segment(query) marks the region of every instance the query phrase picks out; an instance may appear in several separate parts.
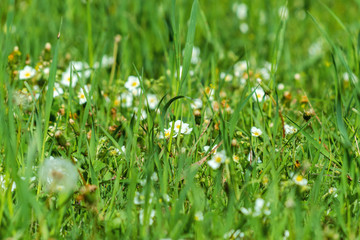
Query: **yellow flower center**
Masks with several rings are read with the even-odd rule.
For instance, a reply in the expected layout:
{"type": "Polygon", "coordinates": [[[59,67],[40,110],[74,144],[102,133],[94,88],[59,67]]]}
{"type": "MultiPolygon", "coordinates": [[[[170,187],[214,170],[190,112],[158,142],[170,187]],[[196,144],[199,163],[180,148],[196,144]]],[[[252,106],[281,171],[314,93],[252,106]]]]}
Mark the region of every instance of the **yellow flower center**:
{"type": "Polygon", "coordinates": [[[25,77],[30,77],[31,76],[30,72],[26,72],[25,75],[25,77]]]}
{"type": "Polygon", "coordinates": [[[299,182],[303,180],[303,177],[300,175],[299,174],[296,178],[296,181],[299,182]]]}
{"type": "Polygon", "coordinates": [[[165,133],[165,137],[169,137],[170,135],[170,131],[166,131],[165,133]]]}
{"type": "Polygon", "coordinates": [[[70,82],[70,77],[69,78],[68,76],[67,81],[70,82]]]}
{"type": "Polygon", "coordinates": [[[84,99],[85,97],[84,93],[83,95],[82,93],[80,96],[81,99],[84,99]]]}
{"type": "Polygon", "coordinates": [[[199,221],[199,217],[197,216],[194,217],[195,221],[199,221]]]}
{"type": "Polygon", "coordinates": [[[259,92],[257,95],[258,100],[260,98],[262,98],[262,96],[259,92]]]}
{"type": "Polygon", "coordinates": [[[137,85],[137,82],[133,82],[131,85],[134,87],[138,86],[137,85]]]}
{"type": "Polygon", "coordinates": [[[216,156],[215,159],[215,160],[217,163],[221,163],[222,160],[220,156],[216,156]]]}
{"type": "Polygon", "coordinates": [[[180,125],[176,125],[176,128],[179,129],[180,129],[180,125]]]}
{"type": "MultiPolygon", "coordinates": [[[[114,102],[115,107],[116,106],[120,105],[120,102],[117,98],[114,102]]],[[[123,102],[127,102],[125,101],[123,100],[123,102]]]]}
{"type": "Polygon", "coordinates": [[[259,136],[259,132],[255,131],[254,134],[255,136],[259,136]]]}

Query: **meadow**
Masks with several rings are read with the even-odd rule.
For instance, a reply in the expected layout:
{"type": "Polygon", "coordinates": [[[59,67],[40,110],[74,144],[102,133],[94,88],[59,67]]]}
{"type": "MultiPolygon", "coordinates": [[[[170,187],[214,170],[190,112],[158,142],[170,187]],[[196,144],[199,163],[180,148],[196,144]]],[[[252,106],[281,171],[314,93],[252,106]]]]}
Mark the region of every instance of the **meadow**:
{"type": "Polygon", "coordinates": [[[360,239],[360,81],[360,43],[359,0],[268,0],[172,0],[166,1],[144,0],[0,0],[0,239],[267,239],[360,239]]]}

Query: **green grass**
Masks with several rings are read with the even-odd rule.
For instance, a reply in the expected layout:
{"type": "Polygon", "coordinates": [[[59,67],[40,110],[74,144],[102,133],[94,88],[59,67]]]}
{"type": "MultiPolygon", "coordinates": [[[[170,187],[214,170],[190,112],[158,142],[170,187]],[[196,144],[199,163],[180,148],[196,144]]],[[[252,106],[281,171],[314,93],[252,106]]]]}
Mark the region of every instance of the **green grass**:
{"type": "Polygon", "coordinates": [[[244,0],[129,1],[99,0],[87,1],[3,0],[0,10],[0,239],[360,239],[360,170],[360,139],[359,25],[358,16],[360,1],[310,0],[276,1],[244,0]],[[21,80],[26,64],[37,70],[25,80],[21,80]],[[192,109],[193,99],[202,99],[202,106],[192,109]],[[279,13],[282,6],[286,6],[288,17],[281,18],[279,13]],[[112,56],[116,61],[100,61],[104,56],[112,56]],[[262,132],[258,136],[250,130],[257,127],[262,132]],[[246,4],[246,14],[242,11],[240,3],[246,4]],[[77,62],[86,63],[82,68],[77,62]]]}

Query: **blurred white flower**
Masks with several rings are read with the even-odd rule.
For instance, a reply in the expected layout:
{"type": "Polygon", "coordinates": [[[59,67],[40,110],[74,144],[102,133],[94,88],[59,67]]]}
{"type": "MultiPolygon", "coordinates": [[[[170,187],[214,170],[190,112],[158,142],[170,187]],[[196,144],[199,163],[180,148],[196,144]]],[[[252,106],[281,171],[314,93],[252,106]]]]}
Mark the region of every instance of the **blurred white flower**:
{"type": "Polygon", "coordinates": [[[328,191],[329,194],[333,194],[335,198],[338,196],[337,192],[337,188],[333,187],[330,187],[328,191]]]}
{"type": "MultiPolygon", "coordinates": [[[[156,214],[155,210],[151,210],[149,218],[149,225],[152,225],[154,221],[155,214],[156,214]]],[[[139,219],[141,224],[144,224],[144,211],[142,208],[139,212],[139,219]]]]}
{"type": "MultiPolygon", "coordinates": [[[[137,91],[140,87],[140,82],[138,77],[134,76],[129,76],[127,81],[124,86],[131,92],[134,93],[138,92],[137,91]]],[[[136,95],[138,94],[133,94],[136,95]]]]}
{"type": "Polygon", "coordinates": [[[19,78],[20,80],[24,80],[29,79],[35,76],[36,72],[36,70],[30,66],[25,66],[24,69],[20,70],[19,73],[19,78]]]}
{"type": "Polygon", "coordinates": [[[235,12],[238,19],[242,20],[246,19],[247,15],[248,8],[246,4],[245,3],[241,3],[239,4],[235,3],[233,6],[233,11],[235,12]]]}
{"type": "Polygon", "coordinates": [[[292,134],[297,132],[297,129],[292,126],[291,126],[287,124],[284,125],[285,133],[287,135],[292,134]]]}
{"type": "MultiPolygon", "coordinates": [[[[159,138],[160,139],[165,139],[163,138],[167,139],[170,138],[171,132],[171,127],[167,129],[164,129],[164,133],[160,133],[159,138]]],[[[173,138],[177,137],[178,133],[178,132],[173,131],[173,135],[172,136],[173,138]]]]}
{"type": "Polygon", "coordinates": [[[194,218],[195,221],[203,221],[204,219],[203,213],[200,211],[199,211],[195,213],[194,218]]]}
{"type": "Polygon", "coordinates": [[[320,55],[322,52],[323,43],[321,39],[319,40],[318,41],[313,43],[314,44],[311,44],[308,50],[309,55],[313,57],[314,56],[320,55]]]}
{"type": "MultiPolygon", "coordinates": [[[[261,87],[258,87],[255,91],[253,95],[254,100],[257,101],[262,102],[264,99],[264,97],[266,101],[266,97],[265,92],[261,87]]],[[[252,91],[254,91],[254,88],[252,88],[252,91]]]]}
{"type": "Polygon", "coordinates": [[[107,68],[111,67],[114,63],[114,59],[113,56],[110,56],[104,55],[101,60],[100,62],[95,62],[93,67],[96,69],[100,67],[100,63],[102,68],[107,68]]]}
{"type": "Polygon", "coordinates": [[[253,128],[252,126],[251,131],[252,136],[257,137],[258,137],[263,134],[262,133],[261,129],[254,127],[253,128]]]}
{"type": "Polygon", "coordinates": [[[54,82],[53,95],[54,98],[58,96],[63,94],[64,92],[60,85],[61,84],[55,83],[54,82]]]}
{"type": "Polygon", "coordinates": [[[78,177],[78,173],[76,168],[71,162],[61,158],[56,158],[52,157],[45,159],[44,163],[41,167],[39,173],[39,178],[41,182],[46,186],[47,191],[56,192],[69,192],[75,190],[76,188],[78,177]]]}
{"type": "Polygon", "coordinates": [[[285,86],[283,83],[279,83],[281,84],[278,84],[277,89],[281,91],[284,90],[285,86]]]}
{"type": "Polygon", "coordinates": [[[226,74],[228,73],[221,72],[220,74],[220,78],[223,79],[224,79],[225,82],[231,82],[233,78],[234,77],[230,74],[226,74]]]}
{"type": "Polygon", "coordinates": [[[218,152],[215,154],[213,156],[211,160],[206,163],[211,167],[211,168],[215,170],[219,168],[221,164],[225,162],[226,158],[225,150],[221,150],[223,151],[218,152]]]}
{"type": "Polygon", "coordinates": [[[241,23],[239,27],[240,31],[244,34],[246,34],[248,32],[249,28],[248,24],[246,23],[241,23]]]}
{"type": "Polygon", "coordinates": [[[232,229],[231,230],[223,235],[224,240],[225,239],[236,240],[243,238],[244,238],[245,234],[244,233],[239,230],[241,229],[236,230],[232,229]]]}
{"type": "Polygon", "coordinates": [[[65,71],[70,73],[70,70],[72,70],[75,75],[76,73],[81,77],[79,78],[86,77],[84,78],[89,78],[91,74],[91,71],[89,66],[88,63],[79,61],[71,61],[67,70],[65,71]]]}
{"type": "Polygon", "coordinates": [[[123,93],[115,100],[115,106],[122,105],[120,106],[128,108],[132,106],[133,100],[133,95],[131,93],[127,92],[123,93]]]}
{"type": "MultiPolygon", "coordinates": [[[[0,175],[0,188],[3,192],[4,191],[7,189],[5,183],[6,185],[6,179],[4,175],[0,175]]],[[[11,192],[12,192],[16,189],[16,185],[14,181],[11,185],[11,192]]]]}
{"type": "Polygon", "coordinates": [[[65,86],[70,86],[70,80],[71,82],[71,87],[75,87],[78,80],[78,78],[76,74],[76,73],[73,72],[71,75],[70,70],[63,72],[62,75],[61,84],[65,86]]]}
{"type": "Polygon", "coordinates": [[[348,72],[344,72],[343,75],[343,79],[345,82],[349,82],[350,78],[351,80],[355,85],[358,81],[358,80],[357,76],[353,73],[351,73],[351,78],[348,72]]]}
{"type": "Polygon", "coordinates": [[[197,47],[194,46],[192,50],[191,63],[195,65],[196,64],[199,62],[200,62],[200,49],[201,48],[197,47]]]}
{"type": "Polygon", "coordinates": [[[243,75],[247,70],[247,63],[244,59],[243,61],[240,61],[234,64],[234,75],[237,77],[242,77],[243,75]]]}
{"type": "MultiPolygon", "coordinates": [[[[141,109],[140,112],[140,120],[145,120],[147,117],[147,112],[145,110],[141,109]]],[[[135,119],[137,119],[138,108],[136,107],[133,108],[135,115],[135,119]]]]}
{"type": "Polygon", "coordinates": [[[299,73],[295,73],[294,78],[295,80],[299,81],[301,78],[301,74],[299,73]]]}
{"type": "MultiPolygon", "coordinates": [[[[193,128],[189,128],[189,124],[186,123],[181,121],[182,120],[177,120],[176,122],[175,120],[174,127],[174,131],[178,133],[185,134],[186,134],[186,135],[191,133],[192,129],[193,128]]],[[[173,122],[172,122],[169,123],[171,129],[173,122]]]]}
{"type": "MultiPolygon", "coordinates": [[[[158,100],[155,94],[148,94],[147,96],[147,100],[149,108],[151,109],[155,109],[157,106],[159,101],[158,100]]],[[[145,103],[146,105],[146,102],[145,103]]]]}
{"type": "Polygon", "coordinates": [[[190,106],[191,106],[192,109],[201,109],[203,104],[202,100],[197,98],[198,99],[193,99],[193,101],[190,106]]]}
{"type": "Polygon", "coordinates": [[[89,89],[87,85],[85,85],[84,88],[80,88],[80,90],[78,94],[79,102],[80,105],[82,105],[86,103],[87,101],[85,91],[88,95],[89,93],[89,89]]]}
{"type": "Polygon", "coordinates": [[[306,186],[308,181],[301,175],[296,175],[293,177],[293,181],[295,182],[295,184],[302,186],[306,186]]]}

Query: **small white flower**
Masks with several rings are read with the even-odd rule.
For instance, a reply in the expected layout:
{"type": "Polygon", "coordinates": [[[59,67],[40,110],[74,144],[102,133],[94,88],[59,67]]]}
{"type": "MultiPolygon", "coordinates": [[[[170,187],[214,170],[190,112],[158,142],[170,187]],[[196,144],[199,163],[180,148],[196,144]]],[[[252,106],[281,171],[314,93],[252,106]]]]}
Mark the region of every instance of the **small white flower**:
{"type": "MultiPolygon", "coordinates": [[[[151,109],[155,109],[157,106],[159,101],[158,100],[156,96],[157,95],[152,94],[148,94],[147,96],[147,100],[149,108],[151,109]]],[[[146,105],[146,102],[145,103],[146,105]]]]}
{"type": "MultiPolygon", "coordinates": [[[[254,100],[257,101],[262,102],[264,99],[265,96],[265,100],[266,99],[264,90],[260,87],[258,87],[255,91],[253,95],[254,100]]],[[[251,90],[254,91],[254,88],[251,90]]]]}
{"type": "MultiPolygon", "coordinates": [[[[190,134],[192,130],[192,128],[189,128],[189,124],[185,123],[180,120],[176,120],[178,121],[175,121],[174,126],[174,131],[178,133],[185,134],[190,134]]],[[[171,129],[173,122],[172,122],[169,123],[171,129]]]]}
{"type": "MultiPolygon", "coordinates": [[[[6,180],[4,175],[0,175],[0,189],[2,189],[4,191],[7,189],[5,185],[6,184],[6,180]]],[[[14,181],[11,186],[11,192],[12,192],[16,189],[16,185],[14,181]]]]}
{"type": "Polygon", "coordinates": [[[247,70],[247,63],[244,59],[243,61],[238,61],[240,62],[235,63],[234,68],[234,75],[237,77],[242,77],[243,75],[247,70]]]}
{"type": "Polygon", "coordinates": [[[132,106],[133,100],[133,95],[131,93],[125,92],[126,93],[122,93],[114,102],[115,106],[117,106],[122,105],[120,106],[124,107],[128,108],[132,106]]]}
{"type": "Polygon", "coordinates": [[[308,181],[303,176],[299,175],[295,175],[293,178],[293,180],[295,183],[296,184],[302,186],[306,186],[308,181]]]}
{"type": "Polygon", "coordinates": [[[287,124],[284,125],[285,133],[287,135],[292,134],[297,132],[297,129],[292,126],[291,126],[287,124]]]}
{"type": "Polygon", "coordinates": [[[151,176],[151,180],[156,182],[157,180],[158,182],[158,176],[156,172],[154,172],[151,176]]]}
{"type": "Polygon", "coordinates": [[[330,187],[328,192],[329,194],[333,194],[335,198],[338,196],[337,192],[337,188],[333,187],[330,187]]]}
{"type": "Polygon", "coordinates": [[[207,162],[209,166],[215,170],[219,168],[222,162],[223,163],[224,163],[226,159],[226,155],[224,150],[221,151],[214,154],[211,160],[207,162]]]}
{"type": "MultiPolygon", "coordinates": [[[[165,139],[163,138],[167,139],[170,138],[171,132],[171,127],[167,129],[164,129],[164,133],[160,133],[159,139],[165,139]]],[[[172,136],[173,138],[177,137],[178,133],[178,132],[173,131],[173,135],[172,136]]]]}
{"type": "MultiPolygon", "coordinates": [[[[254,156],[253,156],[251,151],[248,155],[247,161],[248,159],[249,162],[253,162],[254,158],[254,156]]],[[[257,162],[258,164],[262,163],[262,159],[261,161],[260,157],[258,157],[257,162]]]]}
{"type": "Polygon", "coordinates": [[[73,72],[71,75],[70,71],[66,71],[62,73],[62,77],[61,84],[65,86],[70,86],[70,81],[71,83],[71,87],[75,87],[78,80],[78,78],[76,74],[73,72]]]}
{"type": "Polygon", "coordinates": [[[261,129],[254,127],[253,128],[252,126],[251,131],[252,136],[257,137],[258,137],[263,134],[262,133],[261,129]]]}
{"type": "Polygon", "coordinates": [[[291,233],[287,230],[284,231],[284,235],[283,239],[285,240],[289,238],[290,234],[291,233]]]}
{"type": "Polygon", "coordinates": [[[238,19],[242,20],[246,19],[247,15],[248,8],[246,4],[245,3],[241,3],[239,4],[235,3],[233,6],[233,11],[235,12],[238,19]]]}
{"type": "Polygon", "coordinates": [[[138,205],[146,203],[145,202],[145,195],[138,193],[140,192],[135,192],[134,204],[138,205]]]}
{"type": "MultiPolygon", "coordinates": [[[[216,144],[212,147],[211,152],[212,150],[212,154],[216,154],[217,153],[217,149],[215,148],[217,148],[217,144],[216,144]]],[[[205,153],[207,153],[209,151],[210,147],[211,146],[204,146],[203,148],[205,153]]]]}
{"type": "Polygon", "coordinates": [[[61,84],[55,83],[54,85],[53,92],[53,96],[54,98],[58,96],[63,94],[64,92],[60,85],[61,84]]]}
{"type": "Polygon", "coordinates": [[[87,86],[85,84],[84,88],[81,88],[78,94],[79,102],[80,105],[82,105],[86,103],[87,101],[85,91],[88,95],[89,94],[89,90],[87,86]]]}
{"type": "Polygon", "coordinates": [[[19,78],[20,80],[24,80],[29,79],[35,76],[36,72],[36,70],[30,66],[25,66],[24,69],[20,70],[19,73],[19,78]]]}
{"type": "Polygon", "coordinates": [[[203,104],[203,103],[201,99],[193,99],[193,101],[190,106],[191,106],[192,109],[201,109],[203,104]]]}
{"type": "Polygon", "coordinates": [[[222,80],[223,78],[225,82],[231,82],[233,78],[234,77],[230,74],[227,74],[223,72],[221,72],[220,77],[222,80]]]}
{"type": "Polygon", "coordinates": [[[246,34],[248,32],[249,28],[248,24],[246,23],[241,23],[239,27],[240,31],[244,34],[246,34]]]}
{"type": "Polygon", "coordinates": [[[280,85],[279,83],[277,87],[278,89],[279,90],[281,91],[284,90],[285,86],[283,83],[280,83],[280,85]]]}
{"type": "Polygon", "coordinates": [[[91,71],[89,66],[88,63],[79,61],[73,61],[69,63],[69,66],[66,71],[70,73],[70,70],[72,70],[74,74],[78,73],[81,78],[83,77],[88,78],[89,78],[91,74],[91,71]]]}
{"type": "Polygon", "coordinates": [[[200,48],[194,46],[192,50],[191,63],[195,65],[196,64],[199,62],[200,62],[200,48]]]}
{"type": "Polygon", "coordinates": [[[248,209],[243,207],[241,207],[240,210],[244,215],[251,215],[252,213],[252,211],[249,207],[248,209]]]}
{"type": "Polygon", "coordinates": [[[94,66],[92,66],[96,69],[100,67],[100,63],[101,63],[101,67],[103,68],[107,68],[111,67],[114,63],[114,58],[111,56],[104,55],[101,60],[99,64],[99,62],[94,63],[94,66]]]}
{"type": "MultiPolygon", "coordinates": [[[[152,225],[154,221],[155,214],[156,214],[155,210],[151,210],[149,218],[149,225],[152,225]]],[[[139,219],[141,224],[144,224],[144,211],[142,208],[139,213],[139,219]]]]}
{"type": "MultiPolygon", "coordinates": [[[[135,89],[135,92],[139,89],[140,85],[140,82],[138,77],[134,76],[129,76],[127,81],[124,86],[131,92],[133,93],[135,89]]],[[[137,94],[133,94],[135,95],[137,94]]]]}
{"type": "Polygon", "coordinates": [[[301,78],[301,74],[299,73],[295,73],[294,78],[295,80],[299,81],[301,78]]]}
{"type": "Polygon", "coordinates": [[[345,82],[349,82],[350,78],[351,80],[355,85],[358,81],[358,80],[357,76],[353,73],[351,73],[351,78],[348,72],[344,72],[343,75],[343,79],[345,82]]]}
{"type": "Polygon", "coordinates": [[[194,217],[195,221],[203,221],[204,219],[203,213],[200,211],[199,211],[195,213],[194,217]]]}
{"type": "MultiPolygon", "coordinates": [[[[147,112],[145,110],[141,109],[140,114],[140,120],[145,120],[147,117],[147,112]]],[[[136,107],[134,107],[135,119],[137,119],[138,108],[136,107]]]]}

